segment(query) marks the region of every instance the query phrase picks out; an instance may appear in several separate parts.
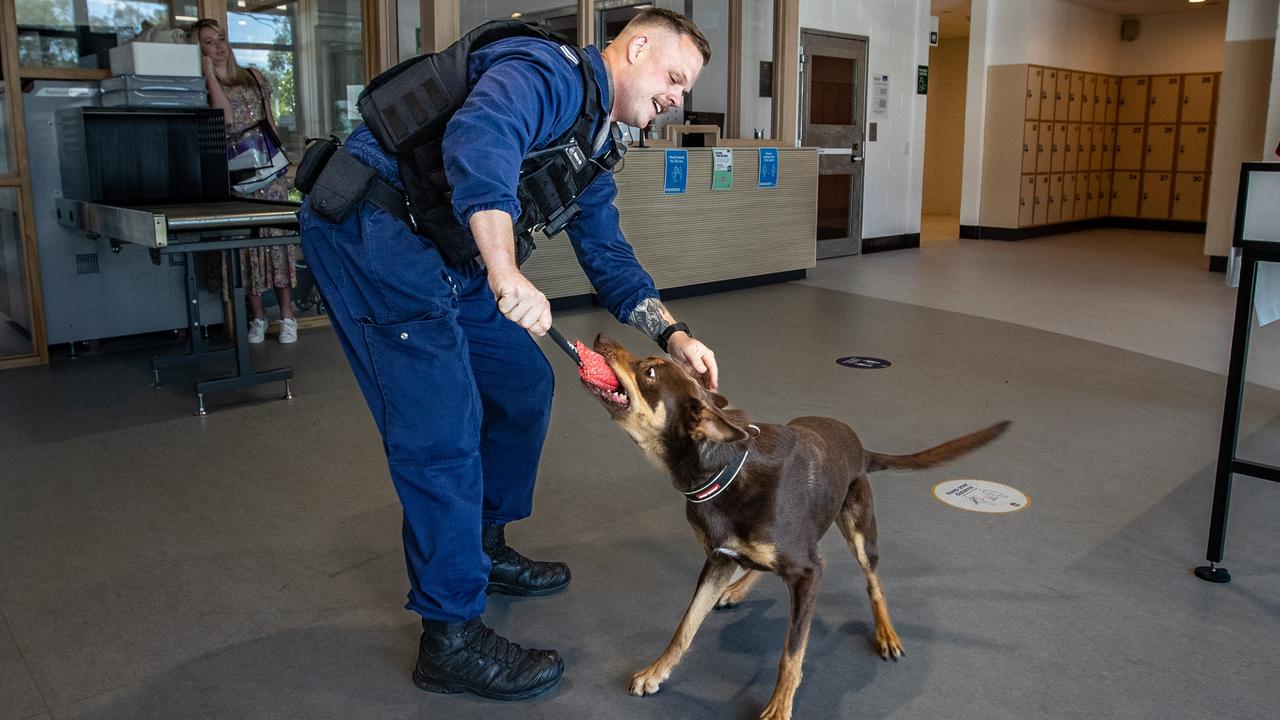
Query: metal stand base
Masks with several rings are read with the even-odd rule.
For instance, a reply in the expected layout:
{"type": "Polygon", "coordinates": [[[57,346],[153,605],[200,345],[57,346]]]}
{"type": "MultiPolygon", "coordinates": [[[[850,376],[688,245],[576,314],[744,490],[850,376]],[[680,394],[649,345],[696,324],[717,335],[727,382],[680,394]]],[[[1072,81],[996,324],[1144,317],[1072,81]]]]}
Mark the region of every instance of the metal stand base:
{"type": "Polygon", "coordinates": [[[1197,577],[1203,580],[1214,583],[1226,583],[1230,581],[1231,577],[1229,572],[1224,568],[1217,567],[1213,562],[1209,565],[1195,568],[1194,572],[1197,577]]]}

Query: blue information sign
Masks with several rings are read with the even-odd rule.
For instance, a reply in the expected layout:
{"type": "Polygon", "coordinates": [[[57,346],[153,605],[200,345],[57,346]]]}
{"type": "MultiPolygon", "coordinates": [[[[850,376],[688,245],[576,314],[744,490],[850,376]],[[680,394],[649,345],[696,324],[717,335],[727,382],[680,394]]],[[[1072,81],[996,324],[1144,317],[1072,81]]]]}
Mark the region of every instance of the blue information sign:
{"type": "Polygon", "coordinates": [[[778,148],[759,148],[759,164],[758,187],[763,188],[772,188],[777,186],[778,174],[778,148]]]}
{"type": "Polygon", "coordinates": [[[665,170],[664,193],[669,194],[678,194],[685,193],[687,187],[688,151],[683,149],[665,149],[665,170]]]}

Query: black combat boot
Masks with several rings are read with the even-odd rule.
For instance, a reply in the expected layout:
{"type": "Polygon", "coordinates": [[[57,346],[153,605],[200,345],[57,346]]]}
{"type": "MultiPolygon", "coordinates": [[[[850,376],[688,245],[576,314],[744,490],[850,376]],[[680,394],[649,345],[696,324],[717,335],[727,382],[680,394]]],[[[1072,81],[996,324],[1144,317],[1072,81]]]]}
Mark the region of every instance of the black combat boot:
{"type": "Polygon", "coordinates": [[[455,623],[424,620],[418,659],[413,674],[413,681],[420,689],[440,693],[468,692],[490,699],[508,701],[527,699],[542,694],[556,685],[564,671],[563,661],[556,651],[526,649],[505,639],[483,624],[479,617],[468,621],[455,623]]]}
{"type": "Polygon", "coordinates": [[[485,524],[483,528],[483,549],[491,561],[491,569],[487,591],[506,595],[525,596],[540,596],[554,593],[566,588],[570,581],[570,570],[564,563],[533,561],[523,556],[505,543],[504,525],[485,524]]]}

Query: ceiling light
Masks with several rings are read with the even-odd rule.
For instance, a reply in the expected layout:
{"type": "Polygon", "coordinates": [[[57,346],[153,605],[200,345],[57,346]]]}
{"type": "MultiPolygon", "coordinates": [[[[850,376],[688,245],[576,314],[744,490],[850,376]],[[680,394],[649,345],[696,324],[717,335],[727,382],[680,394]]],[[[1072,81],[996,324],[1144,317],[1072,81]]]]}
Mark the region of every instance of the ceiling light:
{"type": "Polygon", "coordinates": [[[283,5],[278,5],[276,9],[282,11],[287,11],[287,8],[288,9],[286,5],[282,4],[283,5]]]}
{"type": "Polygon", "coordinates": [[[518,11],[511,13],[511,18],[514,18],[513,19],[522,17],[523,13],[518,11]]]}
{"type": "Polygon", "coordinates": [[[240,26],[246,26],[247,22],[243,20],[240,20],[236,23],[240,26]]]}
{"type": "Polygon", "coordinates": [[[237,0],[237,6],[243,8],[247,6],[246,0],[237,0]]]}
{"type": "Polygon", "coordinates": [[[175,15],[175,21],[182,22],[195,22],[199,19],[192,16],[180,15],[175,15]]]}
{"type": "Polygon", "coordinates": [[[1196,4],[1205,2],[1205,0],[1188,0],[1189,3],[1196,4]]]}

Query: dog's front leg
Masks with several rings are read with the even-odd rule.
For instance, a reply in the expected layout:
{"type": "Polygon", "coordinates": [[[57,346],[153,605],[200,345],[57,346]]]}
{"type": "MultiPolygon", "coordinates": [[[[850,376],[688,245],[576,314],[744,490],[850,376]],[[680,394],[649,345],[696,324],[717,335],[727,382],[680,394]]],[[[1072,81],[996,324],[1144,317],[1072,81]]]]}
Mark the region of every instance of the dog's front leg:
{"type": "Polygon", "coordinates": [[[707,560],[701,572],[693,599],[674,636],[664,652],[648,667],[634,675],[630,687],[630,694],[637,696],[655,694],[687,650],[694,636],[707,615],[728,584],[737,565],[730,559],[713,556],[707,560]]]}
{"type": "Polygon", "coordinates": [[[760,720],[791,720],[794,695],[802,677],[802,666],[807,646],[812,616],[816,599],[817,585],[822,573],[822,563],[819,559],[814,566],[786,569],[782,574],[790,589],[791,607],[790,620],[783,654],[779,664],[779,672],[776,685],[771,699],[760,715],[760,720]]]}

